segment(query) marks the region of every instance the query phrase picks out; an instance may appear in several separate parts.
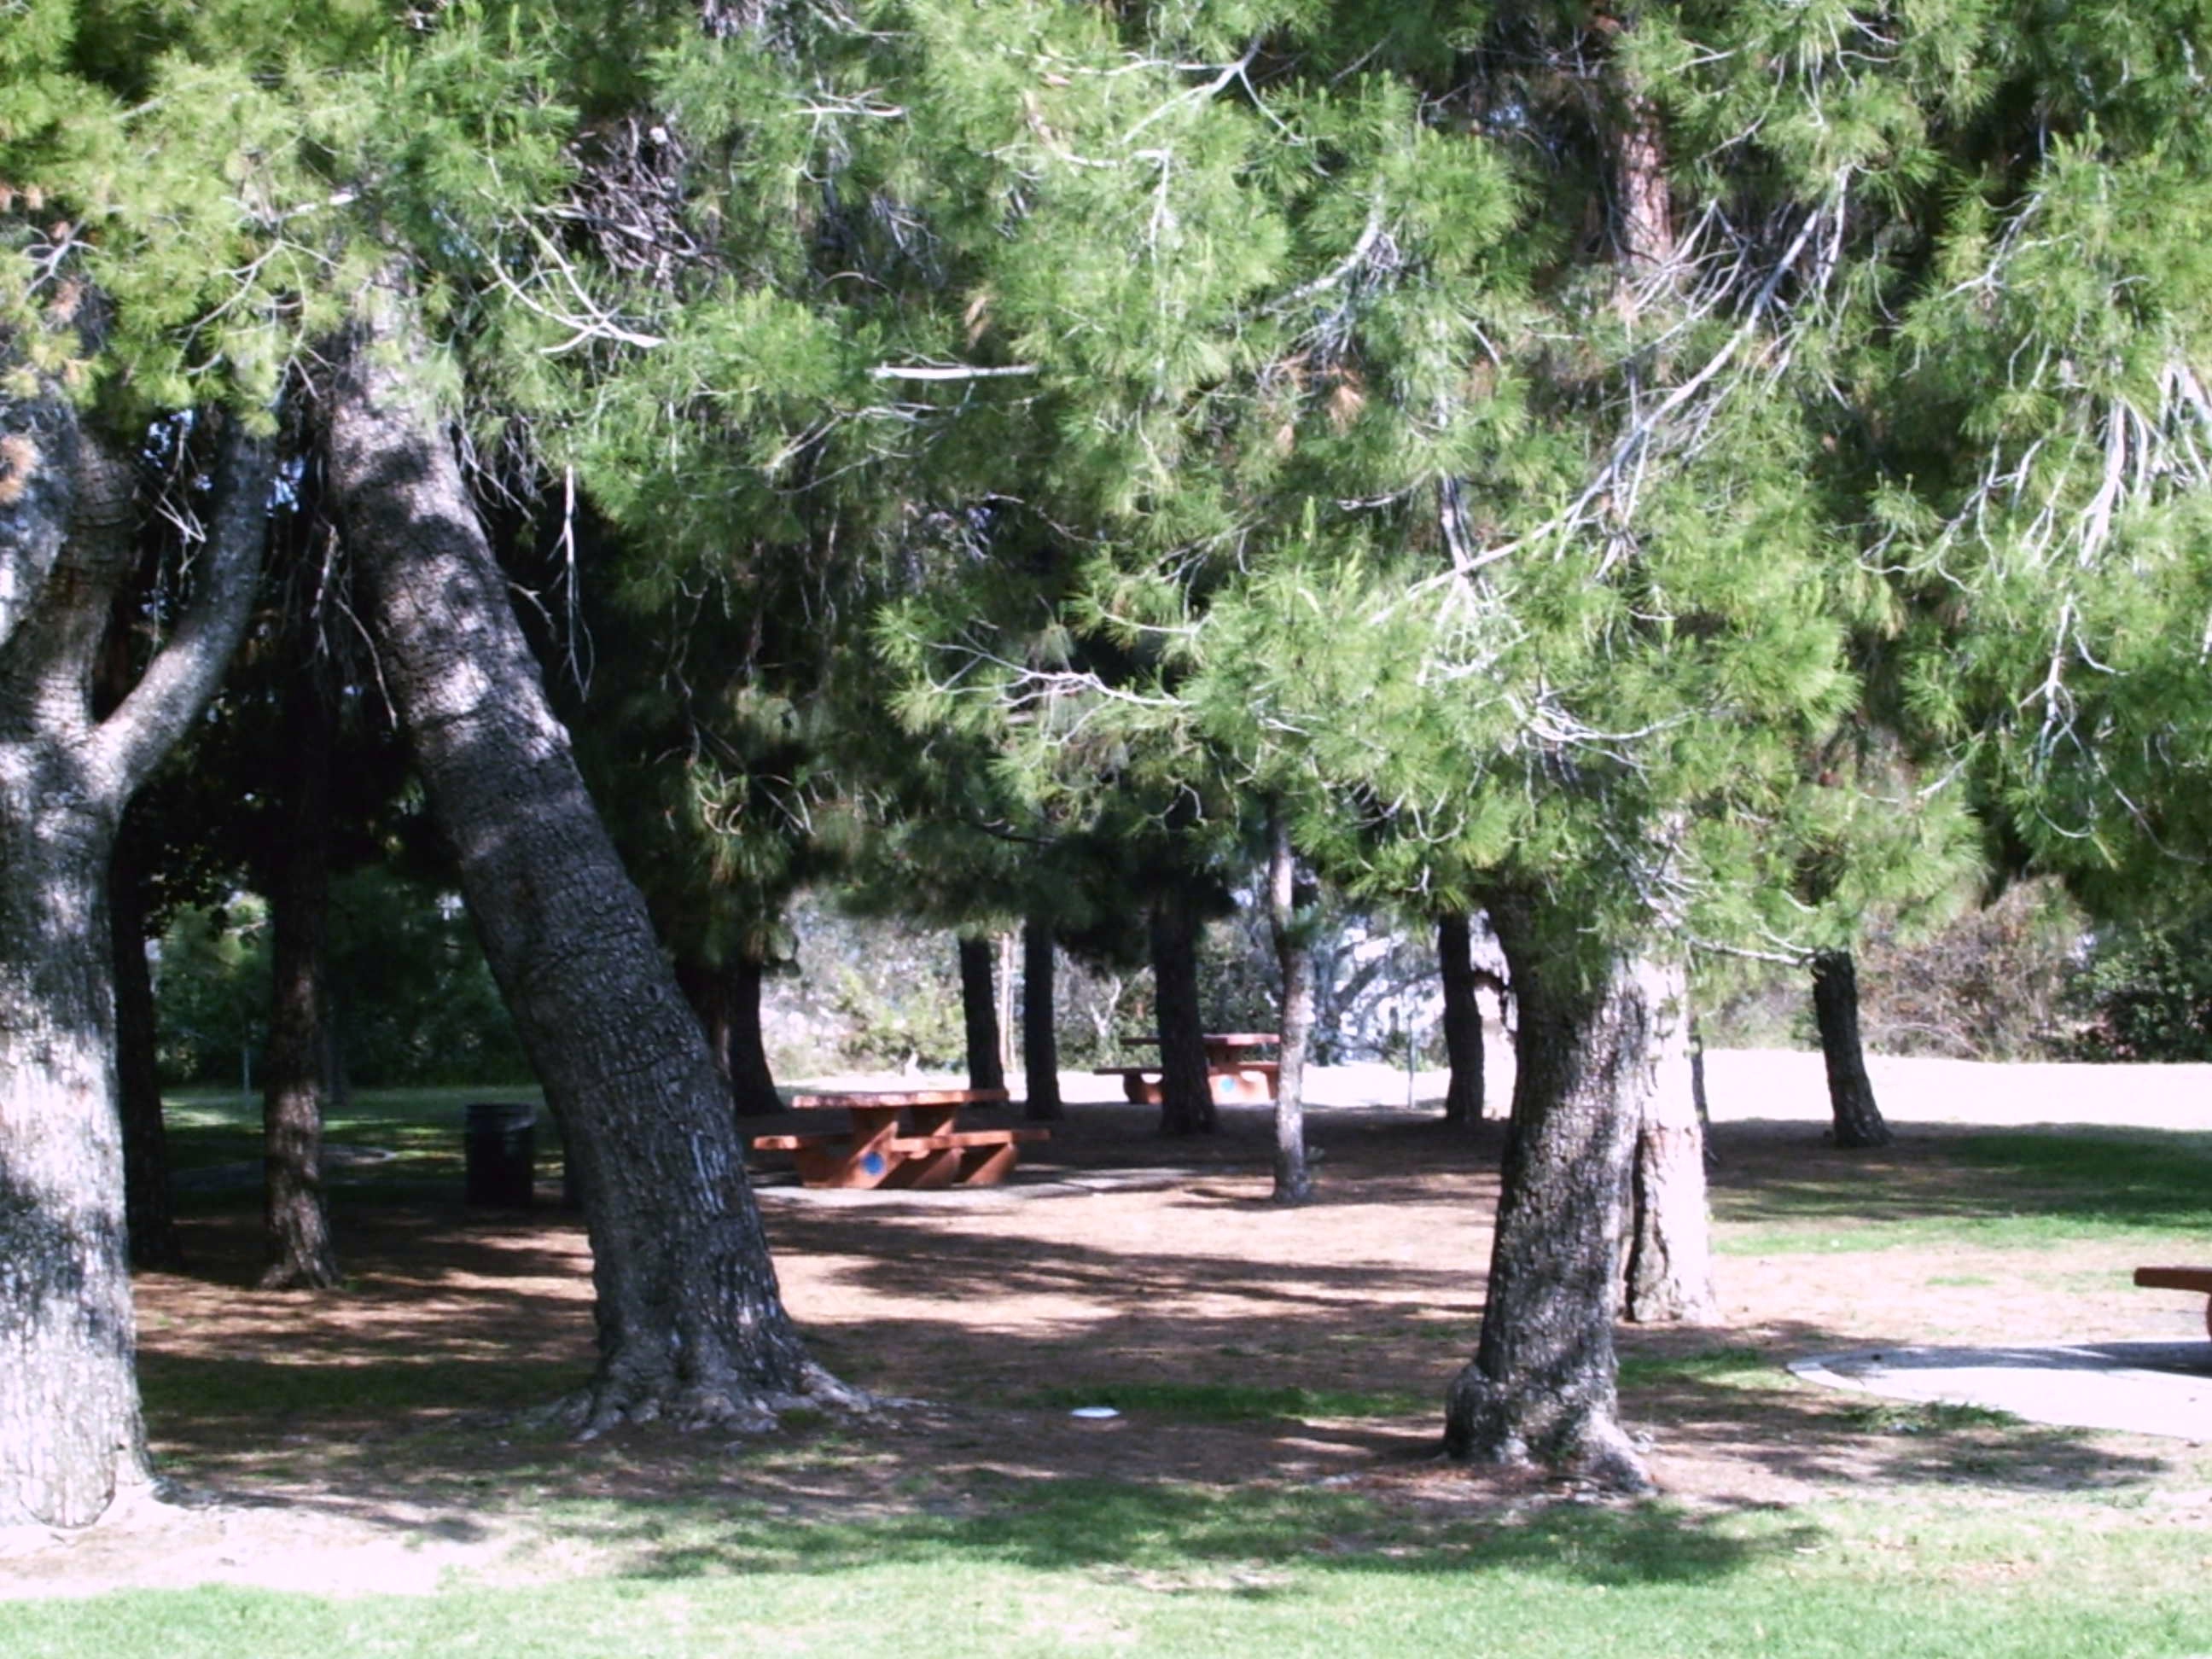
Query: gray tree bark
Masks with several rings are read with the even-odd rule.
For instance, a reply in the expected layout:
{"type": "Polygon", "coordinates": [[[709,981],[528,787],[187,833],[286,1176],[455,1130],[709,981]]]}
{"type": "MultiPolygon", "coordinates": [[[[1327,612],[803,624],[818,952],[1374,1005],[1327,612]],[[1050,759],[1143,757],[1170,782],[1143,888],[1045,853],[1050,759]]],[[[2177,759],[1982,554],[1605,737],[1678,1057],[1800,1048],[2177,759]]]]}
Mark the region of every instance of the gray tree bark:
{"type": "Polygon", "coordinates": [[[295,666],[284,690],[283,811],[284,832],[267,881],[271,905],[272,991],[269,1032],[264,1059],[264,1269],[258,1284],[263,1290],[334,1288],[343,1281],[325,1201],[321,1157],[323,1122],[333,1093],[335,1047],[328,980],[331,710],[311,665],[295,666]]]}
{"type": "Polygon", "coordinates": [[[1476,990],[1480,981],[1473,963],[1472,927],[1466,914],[1453,913],[1437,918],[1438,950],[1443,1000],[1442,1023],[1449,1071],[1444,1117],[1446,1123],[1464,1127],[1480,1121],[1485,1115],[1484,1024],[1476,990]]]}
{"type": "Polygon", "coordinates": [[[852,1407],[864,1402],[810,1359],[783,1305],[722,1079],[579,775],[567,732],[555,716],[421,371],[422,345],[404,316],[404,296],[380,289],[341,364],[331,395],[328,436],[331,482],[366,591],[365,617],[438,821],[457,854],[463,889],[493,969],[579,1172],[593,1264],[600,1364],[572,1416],[583,1435],[670,1413],[686,1425],[772,1426],[776,1412],[804,1401],[852,1407]]]}
{"type": "MultiPolygon", "coordinates": [[[[132,815],[127,811],[117,834],[109,879],[109,915],[113,941],[117,1073],[125,1161],[125,1203],[131,1266],[137,1269],[173,1269],[183,1266],[184,1255],[174,1220],[173,1195],[159,1080],[157,1017],[148,959],[143,836],[135,836],[132,815]]],[[[96,665],[93,710],[95,719],[104,719],[126,698],[136,679],[129,631],[134,594],[128,585],[120,590],[96,665]]]]}
{"type": "Polygon", "coordinates": [[[137,1387],[115,1041],[114,950],[108,890],[116,830],[128,800],[211,696],[248,616],[264,538],[271,469],[267,447],[231,429],[222,443],[216,508],[189,610],[137,682],[105,718],[94,718],[90,690],[112,595],[137,558],[135,465],[128,451],[102,442],[59,397],[0,405],[0,1525],[86,1526],[150,1480],[137,1387]]]}
{"type": "Polygon", "coordinates": [[[1445,1452],[1455,1459],[1490,1462],[1536,1462],[1614,1487],[1643,1491],[1650,1481],[1618,1415],[1613,1322],[1621,1257],[1621,1224],[1655,988],[1613,964],[1595,972],[1543,933],[1529,898],[1512,894],[1492,903],[1489,915],[1507,959],[1518,1009],[1516,1079],[1483,1321],[1476,1354],[1452,1383],[1446,1403],[1445,1452]]]}
{"type": "Polygon", "coordinates": [[[1812,966],[1813,994],[1831,1101],[1835,1144],[1843,1148],[1864,1149],[1889,1145],[1893,1138],[1879,1108],[1865,1065],[1854,958],[1848,951],[1826,951],[1814,956],[1812,966]]]}
{"type": "Polygon", "coordinates": [[[1638,1322],[1704,1322],[1716,1316],[1703,1122],[1696,1094],[1687,971],[1680,963],[1654,962],[1637,963],[1632,969],[1646,1002],[1649,1038],[1635,1085],[1641,1096],[1632,1180],[1632,1206],[1625,1303],[1626,1317],[1638,1322]]]}
{"type": "Polygon", "coordinates": [[[1150,946],[1155,980],[1156,1012],[1162,1065],[1162,1133],[1172,1136],[1212,1133],[1217,1126],[1217,1111],[1208,1073],[1197,970],[1197,920],[1185,896],[1170,887],[1156,896],[1150,915],[1150,946]]]}
{"type": "Polygon", "coordinates": [[[999,1090],[1006,1087],[998,1016],[994,942],[988,935],[962,933],[957,940],[969,1087],[978,1090],[999,1090]]]}
{"type": "Polygon", "coordinates": [[[1055,997],[1056,947],[1054,929],[1048,924],[1033,917],[1025,923],[1023,932],[1024,960],[1022,1024],[1026,1100],[1024,1115],[1030,1121],[1056,1121],[1065,1115],[1059,1088],[1055,997]]]}
{"type": "Polygon", "coordinates": [[[1271,814],[1267,896],[1270,930],[1282,986],[1278,1033],[1279,1068],[1274,1115],[1275,1141],[1273,1201],[1282,1206],[1310,1202],[1315,1189],[1306,1151],[1303,1104],[1303,1077],[1311,1039],[1316,1003],[1313,951],[1297,905],[1297,861],[1285,819],[1279,811],[1271,814]]]}

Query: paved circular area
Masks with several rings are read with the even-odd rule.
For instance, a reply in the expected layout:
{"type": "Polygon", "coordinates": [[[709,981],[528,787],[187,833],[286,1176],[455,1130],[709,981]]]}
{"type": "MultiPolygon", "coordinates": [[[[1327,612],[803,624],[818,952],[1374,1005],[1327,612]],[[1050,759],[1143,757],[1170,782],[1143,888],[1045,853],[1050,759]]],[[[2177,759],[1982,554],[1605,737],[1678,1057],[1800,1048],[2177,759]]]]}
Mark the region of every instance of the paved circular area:
{"type": "Polygon", "coordinates": [[[1905,1401],[1966,1405],[2001,1411],[2034,1423],[2159,1435],[2197,1442],[2212,1440],[2212,1340],[2189,1342],[2120,1341],[2109,1343],[1996,1347],[1898,1347],[1860,1349],[1794,1361],[1788,1369],[1808,1382],[1905,1401]]]}

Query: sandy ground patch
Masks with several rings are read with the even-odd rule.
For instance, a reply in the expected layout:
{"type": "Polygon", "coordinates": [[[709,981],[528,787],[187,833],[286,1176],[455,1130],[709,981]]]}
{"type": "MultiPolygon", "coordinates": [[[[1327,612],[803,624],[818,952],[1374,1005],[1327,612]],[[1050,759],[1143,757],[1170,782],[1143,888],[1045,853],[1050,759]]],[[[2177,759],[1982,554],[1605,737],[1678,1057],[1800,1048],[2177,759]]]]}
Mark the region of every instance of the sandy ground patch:
{"type": "MultiPolygon", "coordinates": [[[[973,1478],[1349,1485],[1420,1504],[1517,1503],[1544,1483],[1458,1471],[1436,1458],[1437,1409],[1479,1329],[1500,1127],[1455,1133],[1436,1119],[1441,1076],[1413,1079],[1384,1067],[1337,1067],[1316,1075],[1310,1139],[1321,1152],[1322,1202],[1290,1211],[1268,1203],[1268,1111],[1229,1108],[1218,1136],[1169,1142],[1103,1079],[1069,1076],[1070,1115],[1020,1176],[1051,1198],[1009,1192],[826,1206],[766,1186],[763,1196],[787,1300],[827,1364],[885,1395],[925,1402],[853,1426],[840,1460],[720,1446],[651,1428],[577,1450],[525,1440],[482,1407],[504,1379],[581,1374],[592,1358],[587,1249],[573,1217],[370,1208],[342,1198],[337,1224],[352,1285],[339,1297],[255,1293],[255,1218],[242,1209],[190,1220],[194,1272],[141,1278],[142,1346],[148,1368],[238,1378],[236,1399],[150,1421],[163,1465],[222,1501],[198,1510],[150,1507],[81,1536],[0,1540],[0,1596],[210,1582],[274,1583],[319,1593],[431,1588],[447,1570],[492,1571],[532,1529],[532,1504],[611,1492],[642,1500],[709,1492],[793,1515],[960,1500],[973,1478]],[[1403,1414],[1213,1423],[1134,1412],[1103,1425],[1069,1419],[1065,1405],[1085,1392],[1158,1381],[1403,1396],[1403,1414]],[[422,1384],[404,1407],[294,1406],[266,1389],[301,1367],[337,1367],[422,1384]]],[[[1981,1197],[1955,1172],[1936,1180],[1917,1148],[1976,1126],[2037,1123],[2212,1129],[2212,1067],[1982,1066],[1949,1060],[1875,1060],[1874,1078],[1899,1143],[1872,1156],[1830,1148],[1818,1055],[1717,1053],[1708,1057],[1718,1208],[1745,1238],[1773,1195],[1816,1188],[1834,1200],[1834,1249],[1722,1256],[1717,1327],[1621,1331],[1631,1422],[1652,1436],[1651,1468],[1668,1494],[1689,1505],[1791,1504],[1826,1493],[1953,1480],[1997,1495],[2139,1488],[2200,1522],[2212,1470],[2195,1447],[2113,1431],[1899,1438],[1850,1413],[1847,1397],[1788,1379],[1786,1361],[1855,1348],[2197,1339],[2202,1304],[2127,1284],[2140,1249],[2094,1240],[2058,1252],[1852,1248],[1856,1196],[1899,1206],[1975,1204],[1981,1197]],[[1772,1382],[1751,1390],[1690,1373],[1634,1381],[1638,1364],[1719,1351],[1751,1359],[1772,1382]]],[[[1510,1055],[1492,1050],[1491,1098],[1506,1098],[1510,1055]]],[[[602,1571],[613,1557],[594,1546],[570,1566],[602,1571]]]]}

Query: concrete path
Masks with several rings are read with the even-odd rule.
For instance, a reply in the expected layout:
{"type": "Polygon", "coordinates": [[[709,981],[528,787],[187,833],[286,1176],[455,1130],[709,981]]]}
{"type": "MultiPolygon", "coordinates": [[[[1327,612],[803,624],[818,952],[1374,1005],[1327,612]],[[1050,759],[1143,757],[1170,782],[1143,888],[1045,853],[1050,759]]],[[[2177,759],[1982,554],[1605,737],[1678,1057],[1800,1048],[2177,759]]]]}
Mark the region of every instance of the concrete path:
{"type": "Polygon", "coordinates": [[[2033,1423],[2159,1435],[2195,1442],[2212,1441],[2212,1340],[2178,1342],[2124,1341],[2075,1346],[2029,1346],[1995,1348],[1939,1347],[1869,1348],[1794,1361],[1788,1369],[1814,1383],[1900,1400],[1967,1405],[2002,1411],[2033,1423]]]}

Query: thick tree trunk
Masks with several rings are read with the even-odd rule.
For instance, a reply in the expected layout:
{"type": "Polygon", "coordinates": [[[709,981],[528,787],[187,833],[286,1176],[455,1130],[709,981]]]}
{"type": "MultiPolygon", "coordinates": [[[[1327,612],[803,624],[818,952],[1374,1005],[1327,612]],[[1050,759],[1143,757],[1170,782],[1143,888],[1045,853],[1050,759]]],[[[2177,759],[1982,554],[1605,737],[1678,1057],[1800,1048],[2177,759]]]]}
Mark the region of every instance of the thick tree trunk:
{"type": "Polygon", "coordinates": [[[127,1267],[123,1160],[115,1076],[109,926],[103,890],[112,823],[82,807],[80,782],[64,764],[19,769],[10,754],[0,759],[0,866],[7,874],[0,887],[0,1522],[81,1527],[97,1520],[113,1499],[149,1481],[134,1371],[135,1330],[127,1267]]]}
{"type": "Polygon", "coordinates": [[[1197,923],[1185,897],[1170,888],[1156,897],[1150,915],[1150,935],[1162,1069],[1162,1133],[1170,1136],[1212,1133],[1218,1123],[1207,1066],[1197,970],[1197,923]]]}
{"type": "Polygon", "coordinates": [[[1639,1458],[1618,1419],[1613,1318],[1618,1298],[1622,1213],[1638,1111],[1639,1085],[1655,991],[1628,973],[1589,970],[1559,941],[1545,939],[1530,901],[1516,894],[1493,904],[1490,917],[1505,953],[1519,1010],[1516,1079],[1484,1316],[1476,1355],[1454,1382],[1447,1399],[1445,1449],[1454,1458],[1493,1462],[1538,1462],[1610,1486],[1640,1490],[1649,1486],[1639,1458]]]}
{"type": "MultiPolygon", "coordinates": [[[[159,1079],[157,1016],[148,958],[142,854],[143,827],[126,811],[110,865],[109,910],[113,940],[117,1073],[125,1160],[125,1202],[131,1266],[143,1270],[182,1267],[183,1253],[174,1219],[173,1193],[159,1079]]],[[[103,720],[127,698],[135,679],[131,629],[136,593],[128,586],[120,591],[96,662],[93,712],[103,720]]]]}
{"type": "Polygon", "coordinates": [[[136,560],[135,468],[129,456],[79,432],[70,405],[58,400],[0,406],[15,475],[0,501],[0,1525],[86,1526],[149,1480],[134,1369],[135,1331],[128,1273],[124,1163],[115,1059],[114,941],[107,896],[116,830],[131,795],[204,705],[246,622],[264,538],[270,471],[265,452],[231,434],[223,442],[217,505],[189,610],[127,696],[96,720],[89,694],[112,594],[136,560]]]}
{"type": "Polygon", "coordinates": [[[998,1012],[994,942],[988,936],[961,934],[957,941],[969,1087],[979,1090],[1002,1090],[1006,1085],[998,1012]]]}
{"type": "Polygon", "coordinates": [[[770,1426],[775,1410],[799,1401],[860,1403],[810,1360],[784,1308],[721,1077],[659,947],[645,908],[590,801],[462,481],[445,428],[423,389],[420,343],[399,320],[398,298],[386,290],[370,296],[375,315],[343,360],[331,402],[329,472],[363,583],[367,621],[438,821],[457,854],[464,891],[494,971],[578,1170],[594,1264],[600,1367],[577,1412],[584,1434],[672,1412],[686,1423],[770,1426]]]}
{"type": "Polygon", "coordinates": [[[1278,1031],[1279,1062],[1274,1119],[1275,1139],[1273,1200],[1280,1205],[1302,1205],[1312,1200],[1313,1184],[1306,1152],[1303,1104],[1303,1077],[1310,1042],[1315,1012],[1315,973],[1310,940],[1297,910],[1297,858],[1280,811],[1272,814],[1267,893],[1271,937],[1277,959],[1282,987],[1278,1031]]]}
{"type": "Polygon", "coordinates": [[[126,830],[122,832],[112,868],[110,912],[115,963],[116,1054],[125,1163],[125,1199],[131,1265],[139,1269],[173,1269],[183,1266],[184,1254],[175,1224],[171,1177],[158,1071],[156,1012],[148,959],[142,879],[126,830]]]}
{"type": "Polygon", "coordinates": [[[283,837],[268,885],[272,913],[272,1000],[264,1065],[264,1289],[331,1289],[343,1282],[324,1200],[321,1130],[331,1093],[331,1016],[328,977],[331,710],[311,667],[295,671],[285,690],[283,837]]]}
{"type": "Polygon", "coordinates": [[[1705,1322],[1717,1315],[1705,1175],[1704,1127],[1696,1097],[1687,973],[1679,963],[1638,963],[1634,973],[1647,990],[1650,1040],[1642,1060],[1641,1097],[1632,1183],[1632,1213],[1624,1306],[1628,1319],[1640,1322],[1705,1322]]]}
{"type": "Polygon", "coordinates": [[[1861,1149],[1887,1146],[1893,1139],[1878,1106],[1866,1067],[1859,1018],[1859,1003],[1854,959],[1848,951],[1826,951],[1815,956],[1812,966],[1814,1000],[1831,1100],[1835,1143],[1840,1147],[1861,1149]]]}
{"type": "Polygon", "coordinates": [[[1064,1115],[1059,1086],[1055,999],[1056,949],[1054,931],[1048,924],[1032,917],[1023,928],[1024,958],[1022,1022],[1026,1098],[1025,1116],[1031,1121],[1054,1121],[1064,1115]]]}
{"type": "Polygon", "coordinates": [[[1437,923],[1443,1000],[1442,1022],[1449,1071],[1444,1118],[1446,1123],[1464,1127],[1480,1121],[1485,1115],[1484,1024],[1476,990],[1480,981],[1474,967],[1471,925],[1466,914],[1442,915],[1437,923]]]}
{"type": "Polygon", "coordinates": [[[700,1023],[717,1069],[729,1087],[734,1114],[740,1118],[774,1115],[783,1109],[766,1054],[762,1009],[766,969],[763,964],[742,953],[732,962],[715,965],[679,958],[675,967],[678,981],[700,1023]]]}

